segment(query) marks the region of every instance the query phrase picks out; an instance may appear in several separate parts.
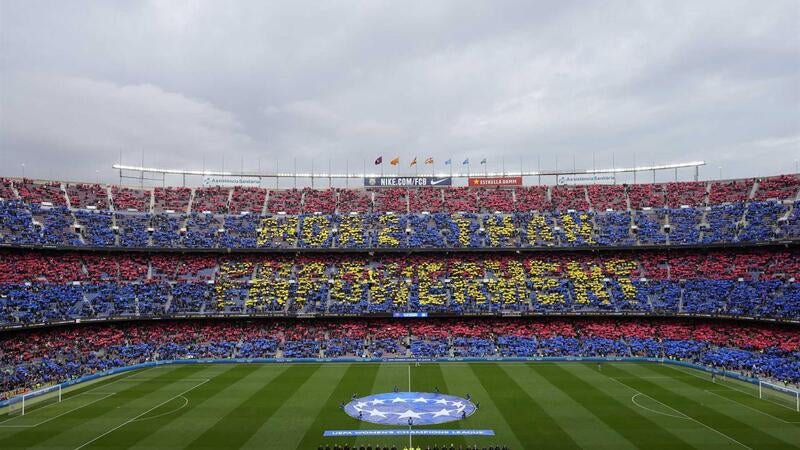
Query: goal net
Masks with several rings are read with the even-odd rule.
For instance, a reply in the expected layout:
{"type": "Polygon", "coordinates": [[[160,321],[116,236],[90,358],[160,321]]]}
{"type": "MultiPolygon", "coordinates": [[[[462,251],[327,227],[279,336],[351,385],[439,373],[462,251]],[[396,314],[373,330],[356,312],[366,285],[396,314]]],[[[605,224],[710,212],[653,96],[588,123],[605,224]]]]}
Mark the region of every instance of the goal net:
{"type": "Polygon", "coordinates": [[[764,381],[759,381],[759,398],[788,406],[796,411],[800,411],[800,391],[794,388],[779,384],[776,384],[764,381]]]}
{"type": "Polygon", "coordinates": [[[55,385],[27,393],[12,399],[8,406],[8,415],[24,415],[32,410],[49,404],[62,402],[62,390],[61,385],[55,385]]]}

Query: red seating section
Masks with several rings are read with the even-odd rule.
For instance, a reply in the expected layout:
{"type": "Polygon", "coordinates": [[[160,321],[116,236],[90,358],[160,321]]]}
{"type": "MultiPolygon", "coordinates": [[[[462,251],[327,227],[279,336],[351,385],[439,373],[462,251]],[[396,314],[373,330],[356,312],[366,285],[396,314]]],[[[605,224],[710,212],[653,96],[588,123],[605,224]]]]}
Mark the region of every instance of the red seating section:
{"type": "Polygon", "coordinates": [[[339,213],[344,214],[351,212],[365,213],[372,211],[372,192],[365,190],[343,189],[337,189],[338,195],[338,205],[337,209],[339,213]]]}
{"type": "Polygon", "coordinates": [[[230,192],[230,188],[222,187],[206,187],[195,189],[194,196],[192,203],[192,211],[197,212],[201,212],[208,211],[212,213],[228,213],[228,203],[230,192]]]}
{"type": "Polygon", "coordinates": [[[684,205],[691,206],[699,206],[705,204],[706,190],[706,182],[681,182],[679,183],[669,183],[665,186],[667,206],[671,208],[677,208],[684,205]]]}
{"type": "Polygon", "coordinates": [[[631,209],[640,209],[644,207],[659,208],[665,206],[666,200],[663,185],[643,184],[633,184],[627,186],[627,190],[631,209]]]}
{"type": "Polygon", "coordinates": [[[384,189],[378,189],[374,191],[374,212],[379,213],[391,212],[398,213],[406,213],[408,209],[407,196],[407,190],[400,188],[388,188],[384,189]]]}
{"type": "Polygon", "coordinates": [[[315,190],[309,188],[303,189],[303,212],[308,213],[316,213],[331,214],[336,211],[336,202],[337,198],[335,189],[315,190]]]}
{"type": "Polygon", "coordinates": [[[584,186],[554,186],[551,191],[551,198],[553,206],[563,212],[567,210],[578,210],[585,211],[589,209],[589,205],[586,196],[586,191],[584,186]]]}
{"type": "Polygon", "coordinates": [[[116,210],[134,209],[141,212],[150,212],[151,194],[153,199],[153,212],[172,210],[179,213],[187,212],[191,200],[191,210],[197,212],[209,211],[216,214],[265,211],[272,214],[282,211],[288,214],[313,213],[338,214],[376,212],[415,213],[424,212],[519,212],[565,210],[594,211],[652,208],[713,205],[738,202],[772,200],[794,200],[800,193],[800,175],[784,175],[757,180],[753,179],[707,182],[677,182],[661,184],[542,186],[484,188],[451,187],[441,188],[347,188],[268,190],[256,187],[201,187],[193,189],[185,187],[161,187],[142,189],[94,184],[66,183],[46,182],[23,179],[0,179],[0,199],[20,198],[31,203],[49,202],[55,205],[65,205],[68,197],[73,208],[94,207],[101,210],[109,209],[108,191],[110,187],[113,205],[116,210]]]}
{"type": "Polygon", "coordinates": [[[250,212],[256,214],[261,213],[265,203],[266,197],[266,190],[260,188],[250,187],[243,187],[237,186],[233,188],[229,209],[231,213],[250,212]]]}
{"type": "Polygon", "coordinates": [[[36,182],[32,180],[23,179],[15,184],[20,197],[27,202],[36,204],[40,204],[44,202],[48,202],[57,206],[66,205],[66,198],[59,182],[36,182]]]}
{"type": "Polygon", "coordinates": [[[112,186],[112,195],[114,207],[117,210],[121,210],[134,209],[141,212],[149,211],[150,207],[150,203],[151,191],[140,189],[134,189],[115,186],[112,186]]]}
{"type": "Polygon", "coordinates": [[[409,189],[407,191],[409,198],[409,212],[416,213],[425,211],[430,212],[443,212],[447,211],[442,196],[442,191],[439,189],[409,189]]]}
{"type": "Polygon", "coordinates": [[[547,186],[532,186],[530,187],[525,187],[517,188],[516,193],[516,209],[521,212],[540,211],[550,210],[550,203],[547,199],[547,186]]]}
{"type": "Polygon", "coordinates": [[[478,212],[478,202],[476,194],[477,190],[465,187],[452,187],[443,189],[444,202],[444,206],[448,212],[469,212],[471,213],[478,212]]]}
{"type": "Polygon", "coordinates": [[[627,203],[627,199],[624,185],[591,185],[587,187],[588,195],[593,208],[598,211],[605,211],[606,209],[621,210],[625,210],[628,208],[627,203]]]}
{"type": "Polygon", "coordinates": [[[743,202],[747,200],[755,180],[749,179],[747,180],[740,180],[713,182],[711,184],[709,195],[709,203],[712,204],[743,202]]]}
{"type": "Polygon", "coordinates": [[[784,200],[794,200],[796,197],[800,188],[800,176],[794,175],[780,175],[782,176],[760,179],[758,189],[755,194],[755,200],[761,200],[775,199],[784,200]]]}
{"type": "MultiPolygon", "coordinates": [[[[73,281],[100,280],[99,274],[105,273],[120,280],[138,280],[146,277],[148,261],[152,267],[152,279],[172,281],[191,279],[207,279],[223,263],[244,262],[251,273],[257,265],[292,264],[302,266],[316,262],[328,266],[339,266],[345,262],[359,264],[359,279],[367,279],[369,269],[399,273],[406,269],[428,266],[432,263],[442,263],[438,270],[426,269],[425,276],[430,279],[456,275],[456,267],[474,263],[482,275],[488,265],[497,265],[496,269],[504,273],[511,262],[520,262],[530,271],[533,265],[538,266],[537,273],[541,273],[541,264],[553,265],[543,275],[550,277],[566,277],[567,265],[572,264],[587,272],[591,266],[607,268],[610,261],[634,261],[636,267],[626,277],[637,279],[643,277],[656,280],[704,279],[715,280],[777,280],[800,279],[800,260],[796,251],[785,249],[779,250],[739,249],[733,250],[660,252],[656,251],[640,251],[630,255],[571,253],[565,252],[542,254],[533,256],[499,255],[486,253],[450,256],[413,255],[403,256],[388,255],[358,258],[348,255],[334,254],[299,256],[252,254],[233,259],[226,256],[158,253],[150,255],[120,252],[101,254],[86,252],[28,252],[0,251],[0,283],[43,282],[67,283],[73,281]]],[[[353,275],[342,274],[344,280],[353,275]]]]}
{"type": "Polygon", "coordinates": [[[289,190],[274,190],[270,191],[267,201],[267,212],[274,214],[280,212],[284,212],[288,214],[297,214],[301,212],[302,191],[295,189],[291,189],[289,190]]]}
{"type": "Polygon", "coordinates": [[[505,212],[515,210],[514,201],[514,191],[510,189],[492,188],[482,188],[477,191],[479,212],[491,213],[496,211],[505,212]]]}
{"type": "Polygon", "coordinates": [[[191,188],[185,187],[172,187],[164,188],[158,187],[154,189],[154,212],[162,212],[170,210],[180,213],[184,213],[188,211],[189,204],[191,196],[191,188]]]}
{"type": "Polygon", "coordinates": [[[12,187],[13,184],[11,180],[3,178],[0,178],[0,199],[8,200],[18,198],[12,187]]]}

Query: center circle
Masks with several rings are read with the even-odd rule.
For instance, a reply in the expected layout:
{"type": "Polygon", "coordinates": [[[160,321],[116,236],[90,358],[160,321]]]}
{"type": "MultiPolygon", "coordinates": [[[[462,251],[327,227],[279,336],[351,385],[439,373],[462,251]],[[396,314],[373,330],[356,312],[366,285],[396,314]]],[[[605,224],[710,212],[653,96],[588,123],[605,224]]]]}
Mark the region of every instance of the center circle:
{"type": "Polygon", "coordinates": [[[390,425],[409,425],[409,419],[412,425],[428,425],[439,424],[459,420],[472,415],[478,408],[469,400],[456,396],[437,393],[415,392],[393,392],[376,394],[354,399],[342,408],[350,416],[356,419],[377,424],[390,425]]]}

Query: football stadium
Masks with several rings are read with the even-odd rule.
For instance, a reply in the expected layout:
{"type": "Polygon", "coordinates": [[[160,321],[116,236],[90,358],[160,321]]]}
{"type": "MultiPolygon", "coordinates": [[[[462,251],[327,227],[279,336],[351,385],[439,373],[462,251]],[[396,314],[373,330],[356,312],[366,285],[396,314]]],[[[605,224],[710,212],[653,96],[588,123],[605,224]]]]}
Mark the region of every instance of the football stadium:
{"type": "Polygon", "coordinates": [[[800,446],[800,249],[800,176],[793,174],[766,178],[638,184],[522,185],[524,176],[469,177],[469,183],[495,186],[453,187],[451,177],[364,177],[362,188],[160,187],[148,188],[12,178],[0,179],[0,308],[3,415],[0,419],[1,448],[546,448],[672,448],[786,448],[800,446]]]}
{"type": "Polygon", "coordinates": [[[550,450],[725,450],[800,449],[800,3],[796,0],[675,2],[671,0],[442,0],[420,1],[0,0],[0,450],[550,450]]]}

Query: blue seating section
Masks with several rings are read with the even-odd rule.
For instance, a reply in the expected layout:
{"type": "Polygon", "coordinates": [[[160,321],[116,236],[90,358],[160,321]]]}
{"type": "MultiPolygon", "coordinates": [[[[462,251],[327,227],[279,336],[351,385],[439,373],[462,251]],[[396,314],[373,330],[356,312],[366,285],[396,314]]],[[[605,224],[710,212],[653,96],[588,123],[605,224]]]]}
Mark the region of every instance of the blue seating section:
{"type": "Polygon", "coordinates": [[[674,209],[662,208],[634,211],[568,212],[562,214],[518,212],[507,214],[444,213],[387,215],[373,214],[322,215],[312,214],[265,216],[257,214],[222,215],[193,212],[184,214],[117,212],[71,209],[64,206],[46,207],[14,201],[0,201],[0,243],[12,245],[82,246],[96,247],[207,248],[340,248],[353,249],[376,248],[517,248],[550,246],[573,247],[650,245],[689,245],[734,242],[764,242],[800,238],[800,206],[772,201],[742,203],[674,209]]]}

